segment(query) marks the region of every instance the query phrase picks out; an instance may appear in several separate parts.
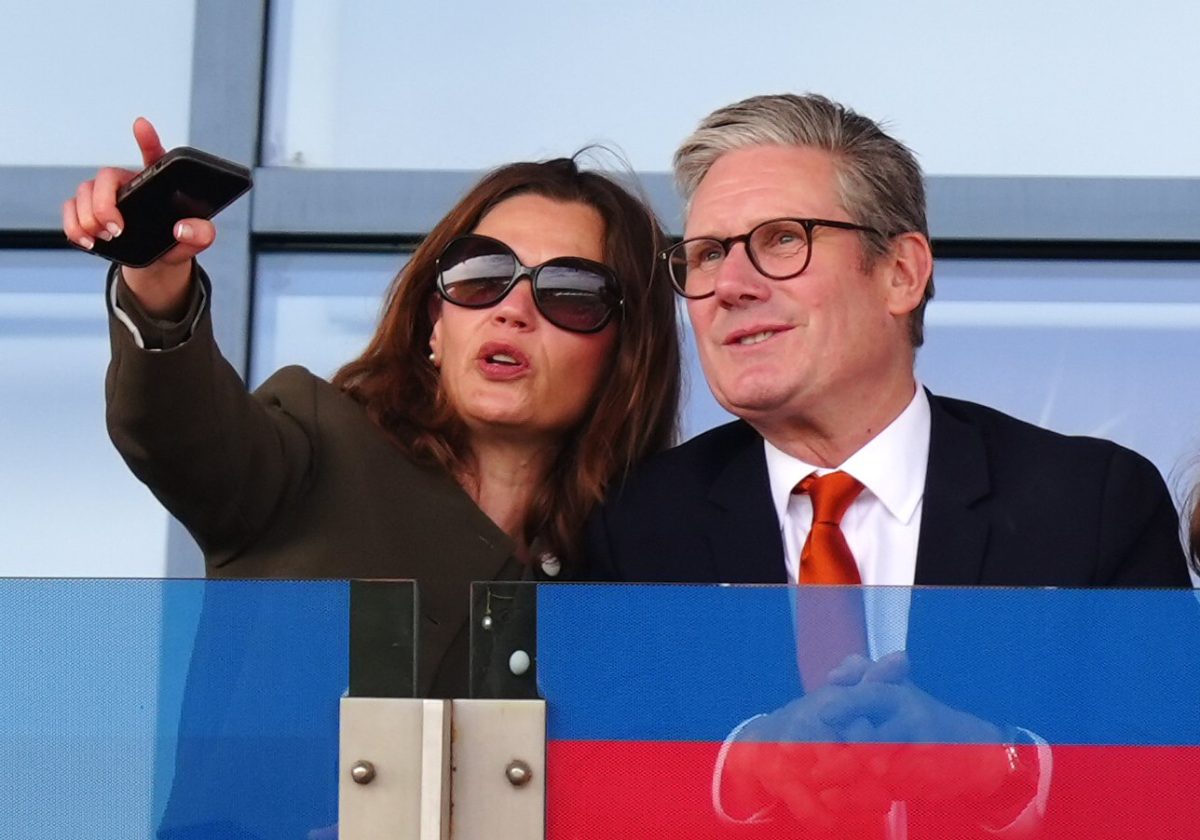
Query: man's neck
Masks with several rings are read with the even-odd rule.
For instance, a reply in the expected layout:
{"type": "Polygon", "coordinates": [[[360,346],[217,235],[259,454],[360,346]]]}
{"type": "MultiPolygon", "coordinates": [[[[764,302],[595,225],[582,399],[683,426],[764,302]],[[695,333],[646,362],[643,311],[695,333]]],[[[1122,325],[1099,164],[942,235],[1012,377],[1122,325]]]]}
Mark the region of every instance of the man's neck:
{"type": "Polygon", "coordinates": [[[779,450],[814,466],[833,468],[838,467],[891,424],[911,402],[917,386],[911,372],[906,377],[883,386],[860,389],[858,393],[840,399],[835,407],[825,411],[817,410],[803,416],[775,419],[748,418],[748,422],[768,441],[779,450]]]}

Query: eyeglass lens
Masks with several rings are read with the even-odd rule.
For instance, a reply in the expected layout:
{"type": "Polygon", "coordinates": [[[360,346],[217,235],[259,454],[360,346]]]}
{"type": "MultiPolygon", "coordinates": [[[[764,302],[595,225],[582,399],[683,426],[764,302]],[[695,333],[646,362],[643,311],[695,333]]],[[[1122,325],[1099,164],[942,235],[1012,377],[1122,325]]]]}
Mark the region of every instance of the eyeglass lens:
{"type": "MultiPolygon", "coordinates": [[[[753,229],[745,239],[748,255],[754,265],[765,275],[780,279],[793,276],[803,270],[807,264],[810,244],[808,230],[802,223],[791,220],[777,220],[767,222],[753,229]]],[[[725,243],[717,239],[702,238],[685,241],[670,252],[669,264],[672,278],[677,286],[688,295],[706,295],[714,289],[716,272],[728,254],[725,243]]]]}

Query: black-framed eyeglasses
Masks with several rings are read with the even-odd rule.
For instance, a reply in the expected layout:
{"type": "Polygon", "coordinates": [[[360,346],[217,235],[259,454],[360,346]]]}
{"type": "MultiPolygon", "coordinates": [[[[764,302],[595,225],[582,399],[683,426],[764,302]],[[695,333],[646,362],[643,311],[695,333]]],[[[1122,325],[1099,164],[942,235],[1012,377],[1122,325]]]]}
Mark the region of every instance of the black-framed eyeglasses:
{"type": "Polygon", "coordinates": [[[733,245],[740,242],[745,245],[748,257],[755,268],[766,277],[783,281],[797,276],[807,268],[811,259],[813,230],[818,227],[860,231],[881,235],[877,229],[844,221],[804,218],[779,218],[762,222],[746,233],[726,238],[700,237],[685,240],[662,251],[658,256],[666,261],[674,289],[684,297],[696,300],[714,295],[717,272],[733,245]]]}
{"type": "Polygon", "coordinates": [[[620,309],[623,303],[615,275],[609,267],[601,263],[579,257],[559,257],[535,266],[523,265],[511,248],[501,241],[483,235],[469,234],[457,238],[449,243],[437,260],[437,289],[442,298],[452,304],[469,308],[486,308],[499,303],[525,276],[530,279],[535,307],[551,324],[570,332],[593,333],[603,329],[620,309]]]}

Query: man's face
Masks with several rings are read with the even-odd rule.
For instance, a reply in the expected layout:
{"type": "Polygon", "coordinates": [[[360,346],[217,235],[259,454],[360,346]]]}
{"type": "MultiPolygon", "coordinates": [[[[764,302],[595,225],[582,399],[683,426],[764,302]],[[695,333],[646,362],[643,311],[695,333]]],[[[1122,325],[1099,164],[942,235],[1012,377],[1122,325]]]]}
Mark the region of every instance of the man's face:
{"type": "MultiPolygon", "coordinates": [[[[753,267],[742,244],[736,244],[717,270],[714,296],[687,302],[703,367],[714,396],[727,410],[750,421],[760,429],[844,415],[876,388],[894,389],[897,377],[911,376],[912,354],[903,316],[897,317],[888,259],[864,270],[864,252],[857,232],[817,226],[813,231],[811,261],[802,275],[782,281],[765,277],[753,267]]],[[[684,238],[709,236],[721,239],[744,233],[763,221],[785,217],[861,222],[848,216],[837,195],[835,163],[829,154],[818,149],[784,146],[757,146],[725,153],[714,163],[694,193],[684,238]]]]}

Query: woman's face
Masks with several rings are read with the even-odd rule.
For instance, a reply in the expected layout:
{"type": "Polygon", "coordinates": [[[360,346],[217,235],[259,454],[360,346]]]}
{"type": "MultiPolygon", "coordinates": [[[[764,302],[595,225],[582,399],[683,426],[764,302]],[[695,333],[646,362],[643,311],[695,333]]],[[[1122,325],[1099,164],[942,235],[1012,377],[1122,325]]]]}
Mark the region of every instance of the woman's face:
{"type": "MultiPolygon", "coordinates": [[[[499,303],[484,309],[468,309],[438,299],[430,342],[444,391],[474,437],[496,437],[527,443],[555,443],[579,422],[599,382],[618,335],[613,322],[597,333],[585,334],[566,331],[549,323],[534,305],[531,283],[524,277],[499,303]]],[[[507,243],[524,265],[536,266],[552,258],[570,256],[603,262],[604,223],[599,213],[589,205],[524,194],[507,199],[488,211],[473,232],[507,243]]]]}

